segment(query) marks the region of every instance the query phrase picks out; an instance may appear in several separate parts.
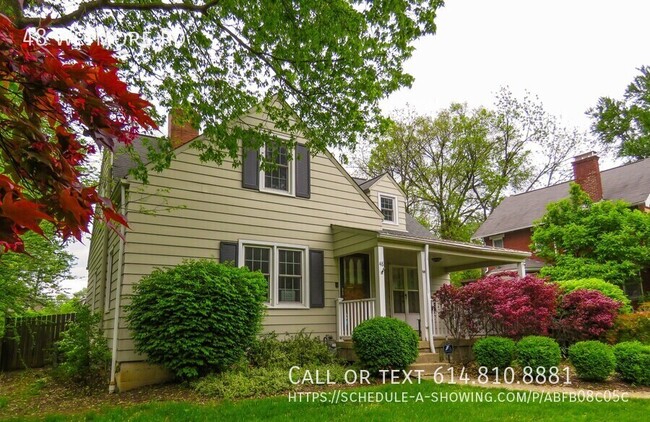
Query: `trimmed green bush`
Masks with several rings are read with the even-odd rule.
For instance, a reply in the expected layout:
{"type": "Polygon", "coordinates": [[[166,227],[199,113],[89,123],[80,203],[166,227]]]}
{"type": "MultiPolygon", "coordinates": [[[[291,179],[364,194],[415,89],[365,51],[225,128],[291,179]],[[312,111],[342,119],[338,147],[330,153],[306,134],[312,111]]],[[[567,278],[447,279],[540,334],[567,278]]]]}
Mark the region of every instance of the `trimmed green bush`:
{"type": "Polygon", "coordinates": [[[623,304],[619,309],[619,313],[623,314],[632,312],[631,302],[620,287],[616,285],[597,278],[586,278],[584,279],[579,279],[559,281],[558,282],[564,293],[567,294],[576,290],[595,290],[612,299],[623,304]]]}
{"type": "Polygon", "coordinates": [[[378,317],[365,321],[355,328],[352,337],[354,349],[362,366],[374,374],[384,369],[405,369],[416,360],[418,353],[418,345],[419,339],[417,333],[405,322],[397,319],[384,317],[378,317]]]}
{"type": "Polygon", "coordinates": [[[614,353],[616,360],[616,370],[620,375],[623,380],[641,385],[650,385],[650,346],[644,345],[637,341],[632,342],[626,342],[620,343],[614,346],[614,353]]]}
{"type": "Polygon", "coordinates": [[[521,368],[530,367],[536,372],[539,367],[543,368],[547,371],[552,367],[557,367],[561,360],[561,352],[559,344],[554,340],[548,337],[538,336],[528,336],[520,340],[516,345],[516,358],[521,368]]]}
{"type": "Polygon", "coordinates": [[[619,315],[615,321],[613,326],[606,334],[607,341],[612,344],[629,341],[639,341],[645,344],[650,344],[650,311],[638,311],[631,314],[619,315]]]}
{"type": "Polygon", "coordinates": [[[313,337],[308,333],[302,330],[293,336],[287,336],[284,340],[279,340],[276,333],[271,333],[260,336],[254,341],[247,353],[247,358],[251,365],[256,367],[288,369],[295,365],[301,366],[314,365],[325,365],[335,363],[337,359],[326,344],[321,339],[313,337]]]}
{"type": "Polygon", "coordinates": [[[490,371],[496,367],[502,369],[510,366],[514,357],[515,347],[515,342],[511,339],[503,337],[487,337],[476,341],[473,347],[473,351],[478,365],[487,367],[490,371]]]}
{"type": "Polygon", "coordinates": [[[261,273],[206,260],[186,261],[173,268],[157,269],[144,278],[135,286],[131,304],[127,307],[129,327],[132,331],[136,350],[147,355],[149,362],[163,365],[181,378],[192,378],[214,371],[223,371],[241,359],[260,331],[267,294],[267,281],[261,273]]]}
{"type": "Polygon", "coordinates": [[[598,341],[583,341],[575,344],[570,347],[568,352],[570,360],[576,371],[579,378],[585,380],[598,381],[602,381],[608,378],[614,370],[616,362],[614,354],[610,346],[598,341]]]}

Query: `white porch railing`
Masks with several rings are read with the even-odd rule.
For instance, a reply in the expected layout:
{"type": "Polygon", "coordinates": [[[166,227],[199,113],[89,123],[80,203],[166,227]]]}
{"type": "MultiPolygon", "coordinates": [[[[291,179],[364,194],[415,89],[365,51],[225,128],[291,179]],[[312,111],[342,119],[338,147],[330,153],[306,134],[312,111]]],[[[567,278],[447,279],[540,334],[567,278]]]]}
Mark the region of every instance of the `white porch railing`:
{"type": "Polygon", "coordinates": [[[350,338],[354,329],[363,322],[374,317],[375,315],[376,299],[374,298],[351,300],[344,300],[339,298],[337,305],[337,325],[339,338],[350,338]]]}
{"type": "Polygon", "coordinates": [[[443,320],[439,316],[440,305],[439,302],[432,298],[431,302],[432,312],[432,331],[433,337],[448,337],[449,333],[447,328],[443,320]]]}

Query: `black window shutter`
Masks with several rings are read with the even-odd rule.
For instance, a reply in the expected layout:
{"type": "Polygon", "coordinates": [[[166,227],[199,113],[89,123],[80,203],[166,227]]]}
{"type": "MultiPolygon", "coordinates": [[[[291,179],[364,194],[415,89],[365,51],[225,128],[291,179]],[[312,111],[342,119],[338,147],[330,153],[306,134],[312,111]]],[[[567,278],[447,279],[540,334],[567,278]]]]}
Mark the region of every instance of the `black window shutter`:
{"type": "Polygon", "coordinates": [[[308,149],[303,145],[297,143],[296,148],[296,197],[310,198],[310,154],[308,149]]]}
{"type": "Polygon", "coordinates": [[[249,150],[243,149],[242,166],[242,187],[250,189],[259,189],[259,169],[258,150],[249,150]]]}
{"type": "Polygon", "coordinates": [[[232,242],[228,242],[220,241],[220,263],[232,262],[236,266],[238,262],[238,250],[239,248],[238,243],[232,242]]]}
{"type": "Polygon", "coordinates": [[[309,272],[310,294],[310,308],[323,308],[325,304],[324,295],[325,297],[324,284],[324,253],[320,250],[309,250],[309,272]]]}

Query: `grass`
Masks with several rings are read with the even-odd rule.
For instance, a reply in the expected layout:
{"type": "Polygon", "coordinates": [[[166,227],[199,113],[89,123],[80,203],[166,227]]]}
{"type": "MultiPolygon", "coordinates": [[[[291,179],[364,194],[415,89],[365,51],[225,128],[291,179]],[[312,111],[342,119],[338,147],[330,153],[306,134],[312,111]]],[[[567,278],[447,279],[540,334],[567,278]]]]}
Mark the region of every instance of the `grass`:
{"type": "Polygon", "coordinates": [[[127,407],[107,407],[100,410],[76,415],[47,415],[45,421],[91,420],[96,421],[144,421],[157,420],[176,421],[239,420],[243,421],[266,420],[276,421],[295,420],[355,420],[392,421],[396,420],[411,421],[427,419],[458,421],[552,421],[561,420],[584,421],[641,421],[647,417],[650,404],[647,400],[631,399],[626,403],[555,403],[551,402],[525,403],[432,402],[429,398],[431,393],[482,393],[484,397],[491,395],[496,400],[498,393],[505,390],[434,384],[428,380],[419,385],[388,385],[371,388],[340,390],[347,393],[379,391],[387,393],[405,393],[413,397],[406,403],[345,403],[333,404],[327,403],[289,402],[287,395],[272,398],[204,404],[181,402],[168,402],[151,403],[127,407]],[[422,394],[424,402],[415,402],[418,393],[422,394]]]}

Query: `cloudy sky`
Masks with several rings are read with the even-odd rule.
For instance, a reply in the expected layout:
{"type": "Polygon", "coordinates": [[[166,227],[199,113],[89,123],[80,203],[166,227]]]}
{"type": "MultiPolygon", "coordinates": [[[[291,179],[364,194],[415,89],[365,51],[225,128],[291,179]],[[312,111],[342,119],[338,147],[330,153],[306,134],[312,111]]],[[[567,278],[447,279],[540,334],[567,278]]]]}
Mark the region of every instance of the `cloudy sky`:
{"type": "MultiPolygon", "coordinates": [[[[454,102],[465,102],[472,106],[491,105],[496,91],[506,85],[519,97],[527,90],[538,96],[543,102],[547,111],[561,117],[566,126],[588,129],[590,122],[584,112],[602,96],[621,97],[625,88],[637,73],[637,68],[650,62],[650,26],[647,22],[650,11],[650,0],[604,0],[447,0],[447,5],[439,11],[436,35],[419,41],[414,56],[405,67],[416,78],[413,88],[395,93],[383,103],[386,112],[409,105],[422,113],[432,113],[454,102]]],[[[65,283],[70,292],[84,288],[86,283],[86,262],[88,251],[87,242],[72,244],[69,249],[79,258],[73,274],[78,278],[65,283]]]]}

